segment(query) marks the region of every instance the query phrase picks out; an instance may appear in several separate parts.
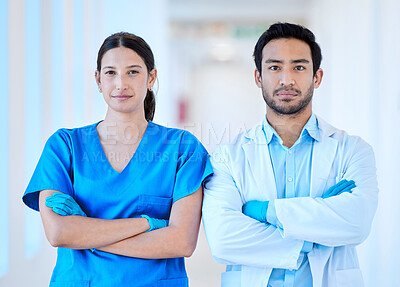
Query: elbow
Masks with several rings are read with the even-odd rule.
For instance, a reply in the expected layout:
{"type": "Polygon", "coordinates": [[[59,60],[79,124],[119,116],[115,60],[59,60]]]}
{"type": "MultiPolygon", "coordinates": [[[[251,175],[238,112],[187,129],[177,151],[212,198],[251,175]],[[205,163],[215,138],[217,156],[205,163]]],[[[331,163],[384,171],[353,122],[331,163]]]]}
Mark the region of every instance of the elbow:
{"type": "Polygon", "coordinates": [[[46,236],[48,241],[52,247],[62,247],[61,238],[55,234],[51,234],[46,236]]]}
{"type": "Polygon", "coordinates": [[[197,243],[197,234],[191,234],[187,233],[183,234],[181,233],[173,242],[174,247],[175,245],[175,257],[191,257],[193,254],[195,250],[197,243]]]}
{"type": "Polygon", "coordinates": [[[60,241],[58,239],[50,237],[47,237],[48,241],[52,247],[62,247],[62,245],[60,241]]]}
{"type": "Polygon", "coordinates": [[[63,241],[61,236],[58,234],[54,232],[54,234],[48,235],[47,238],[48,241],[52,247],[64,247],[63,241]]]}
{"type": "Polygon", "coordinates": [[[219,244],[219,242],[215,242],[211,243],[209,242],[210,249],[211,253],[214,258],[220,258],[222,259],[226,257],[225,247],[223,244],[219,244]]]}
{"type": "Polygon", "coordinates": [[[46,233],[46,237],[48,241],[52,247],[63,247],[65,246],[63,238],[64,238],[64,236],[61,228],[57,227],[57,225],[53,225],[46,228],[45,233],[46,233]]]}
{"type": "Polygon", "coordinates": [[[182,257],[184,257],[188,258],[192,256],[194,252],[195,248],[196,247],[190,246],[186,246],[186,247],[182,249],[182,257]]]}
{"type": "Polygon", "coordinates": [[[370,231],[370,227],[364,226],[366,227],[360,227],[359,230],[357,238],[358,236],[358,242],[356,243],[360,244],[366,240],[369,235],[370,231]]]}
{"type": "Polygon", "coordinates": [[[372,222],[372,218],[367,218],[369,217],[365,216],[361,218],[353,223],[355,228],[354,229],[354,235],[356,243],[356,244],[360,244],[366,240],[370,233],[371,229],[372,222]]]}
{"type": "Polygon", "coordinates": [[[187,258],[192,256],[195,250],[197,243],[197,238],[195,239],[190,239],[184,240],[184,241],[181,245],[181,251],[182,257],[186,257],[187,258]]]}
{"type": "Polygon", "coordinates": [[[211,230],[208,228],[206,228],[206,236],[208,245],[210,249],[211,255],[215,258],[223,258],[226,253],[225,250],[230,247],[227,246],[229,246],[222,236],[223,235],[219,233],[217,229],[213,229],[211,230]]]}
{"type": "Polygon", "coordinates": [[[233,250],[230,246],[229,242],[231,242],[227,237],[229,236],[227,231],[222,228],[210,228],[210,226],[205,226],[205,230],[206,234],[207,242],[211,252],[211,254],[216,260],[216,258],[223,259],[228,255],[226,254],[231,254],[233,250]]]}
{"type": "MultiPolygon", "coordinates": [[[[357,224],[353,223],[352,225],[344,227],[343,230],[347,230],[346,232],[342,233],[342,237],[337,238],[339,242],[340,240],[340,245],[346,244],[357,245],[358,245],[364,242],[369,235],[370,231],[370,230],[369,226],[366,226],[361,224],[357,224]]],[[[334,247],[337,244],[333,244],[334,247]]]]}

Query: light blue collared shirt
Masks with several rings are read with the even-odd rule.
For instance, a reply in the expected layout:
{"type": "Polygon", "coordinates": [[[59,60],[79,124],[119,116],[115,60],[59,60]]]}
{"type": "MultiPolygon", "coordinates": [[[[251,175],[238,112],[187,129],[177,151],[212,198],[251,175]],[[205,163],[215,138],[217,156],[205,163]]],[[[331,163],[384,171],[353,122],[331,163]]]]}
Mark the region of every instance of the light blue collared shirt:
{"type": "MultiPolygon", "coordinates": [[[[278,199],[285,198],[302,197],[306,197],[310,196],[310,186],[311,176],[312,158],[314,142],[320,140],[317,118],[312,114],[294,145],[290,148],[283,145],[283,141],[277,133],[269,124],[265,117],[263,123],[263,128],[267,141],[275,178],[278,199]]],[[[268,283],[268,287],[294,287],[313,287],[312,276],[307,254],[312,248],[312,242],[305,242],[300,257],[301,262],[300,267],[296,270],[281,269],[275,268],[272,272],[268,283]]],[[[269,203],[267,214],[267,221],[279,228],[283,228],[276,216],[274,200],[269,203]]]]}

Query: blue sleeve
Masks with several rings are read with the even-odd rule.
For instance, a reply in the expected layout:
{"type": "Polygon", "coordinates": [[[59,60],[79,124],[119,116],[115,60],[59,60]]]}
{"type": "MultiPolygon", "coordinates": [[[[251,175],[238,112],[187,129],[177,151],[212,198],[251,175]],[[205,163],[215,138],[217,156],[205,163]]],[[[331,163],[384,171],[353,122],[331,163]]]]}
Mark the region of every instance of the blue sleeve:
{"type": "Polygon", "coordinates": [[[304,242],[301,252],[308,253],[313,249],[313,242],[305,241],[304,242]]]}
{"type": "Polygon", "coordinates": [[[282,229],[283,227],[279,220],[278,219],[276,213],[275,205],[275,201],[273,200],[272,199],[269,203],[268,207],[267,212],[266,218],[269,223],[276,226],[277,227],[282,229]]]}
{"type": "Polygon", "coordinates": [[[198,140],[197,138],[188,132],[184,132],[181,139],[179,146],[178,166],[177,167],[175,182],[173,194],[173,202],[174,202],[197,191],[202,184],[204,180],[213,174],[212,166],[211,165],[208,152],[198,140]]]}
{"type": "Polygon", "coordinates": [[[71,140],[67,132],[59,130],[51,136],[47,141],[39,161],[22,198],[24,203],[29,207],[39,212],[39,192],[43,190],[56,190],[73,196],[73,186],[72,188],[73,181],[71,157],[71,140]]]}

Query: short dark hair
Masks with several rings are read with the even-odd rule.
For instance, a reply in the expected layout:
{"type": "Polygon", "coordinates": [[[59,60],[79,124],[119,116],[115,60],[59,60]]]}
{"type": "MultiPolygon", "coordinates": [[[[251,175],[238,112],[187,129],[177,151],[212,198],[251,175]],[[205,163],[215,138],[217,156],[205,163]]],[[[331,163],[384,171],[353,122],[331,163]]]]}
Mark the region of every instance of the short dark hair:
{"type": "Polygon", "coordinates": [[[261,75],[262,57],[262,51],[265,46],[272,40],[281,39],[287,39],[292,38],[300,40],[306,42],[310,48],[313,64],[313,74],[315,75],[320,66],[322,60],[322,56],[320,46],[316,43],[315,39],[315,35],[308,29],[300,25],[288,23],[281,23],[279,22],[272,25],[261,35],[256,44],[253,55],[255,63],[257,69],[261,75]]]}
{"type": "MultiPolygon", "coordinates": [[[[141,57],[145,64],[149,74],[155,67],[155,63],[154,56],[151,49],[147,43],[140,37],[130,33],[124,32],[120,32],[111,35],[105,39],[103,43],[98,52],[97,63],[97,70],[101,72],[101,62],[103,57],[105,53],[111,49],[121,47],[129,48],[135,52],[141,57]]],[[[154,116],[155,110],[155,97],[153,91],[148,90],[144,101],[144,105],[145,117],[147,121],[152,120],[154,116]]]]}

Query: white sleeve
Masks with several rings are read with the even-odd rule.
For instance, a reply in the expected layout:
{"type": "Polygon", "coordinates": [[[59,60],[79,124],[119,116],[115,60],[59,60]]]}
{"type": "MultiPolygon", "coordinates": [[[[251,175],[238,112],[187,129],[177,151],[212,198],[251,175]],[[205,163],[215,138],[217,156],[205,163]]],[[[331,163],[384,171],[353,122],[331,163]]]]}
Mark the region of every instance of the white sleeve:
{"type": "Polygon", "coordinates": [[[275,268],[297,269],[298,265],[298,261],[304,240],[288,239],[283,238],[281,232],[272,225],[265,224],[246,216],[242,212],[242,207],[243,203],[241,193],[236,186],[234,178],[231,172],[229,152],[223,148],[219,148],[212,156],[211,161],[215,175],[205,184],[203,207],[203,219],[206,235],[213,257],[218,263],[227,264],[234,264],[275,268]]]}
{"type": "Polygon", "coordinates": [[[338,196],[334,196],[326,199],[305,197],[301,198],[279,199],[275,201],[276,215],[283,227],[283,237],[289,239],[298,239],[305,240],[328,246],[354,245],[359,244],[365,240],[369,234],[373,218],[377,207],[378,195],[378,191],[376,175],[375,158],[371,147],[365,142],[359,138],[352,139],[356,141],[356,144],[343,145],[339,153],[340,160],[345,162],[340,177],[355,181],[357,187],[353,189],[352,193],[345,192],[338,196]]]}

